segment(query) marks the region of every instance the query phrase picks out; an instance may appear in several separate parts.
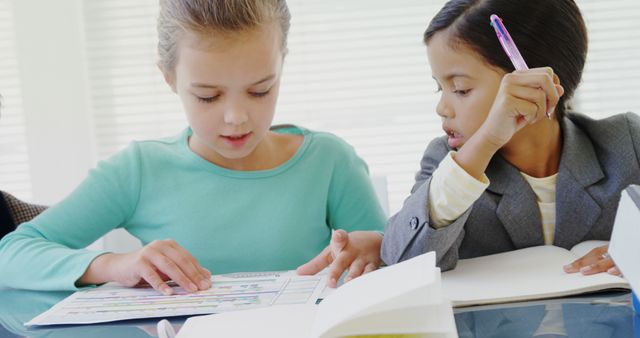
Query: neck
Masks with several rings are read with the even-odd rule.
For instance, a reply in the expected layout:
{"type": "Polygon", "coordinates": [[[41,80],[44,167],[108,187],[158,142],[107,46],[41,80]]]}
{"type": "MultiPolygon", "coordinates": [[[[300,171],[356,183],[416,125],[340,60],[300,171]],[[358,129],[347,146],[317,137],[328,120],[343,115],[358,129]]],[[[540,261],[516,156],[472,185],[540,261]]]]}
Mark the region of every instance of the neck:
{"type": "Polygon", "coordinates": [[[560,125],[557,119],[553,118],[540,121],[524,128],[513,137],[500,151],[501,155],[510,163],[527,175],[538,178],[551,176],[558,172],[562,148],[562,138],[560,125]]]}

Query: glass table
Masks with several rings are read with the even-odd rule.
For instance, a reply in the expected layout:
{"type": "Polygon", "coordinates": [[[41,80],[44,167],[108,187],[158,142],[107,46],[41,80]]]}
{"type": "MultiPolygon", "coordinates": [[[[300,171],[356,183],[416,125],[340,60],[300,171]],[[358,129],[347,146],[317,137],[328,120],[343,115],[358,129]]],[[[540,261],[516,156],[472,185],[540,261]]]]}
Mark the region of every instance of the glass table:
{"type": "MultiPolygon", "coordinates": [[[[559,299],[454,309],[456,323],[460,337],[506,337],[510,338],[527,337],[568,337],[593,338],[622,337],[640,337],[640,316],[635,316],[630,303],[630,293],[604,293],[559,299]]],[[[72,293],[69,292],[43,292],[7,289],[0,289],[0,337],[63,337],[67,338],[80,337],[100,338],[127,337],[157,337],[156,326],[158,319],[136,320],[102,324],[56,326],[29,328],[22,325],[72,293]]],[[[176,333],[186,318],[179,317],[170,319],[176,333]]]]}

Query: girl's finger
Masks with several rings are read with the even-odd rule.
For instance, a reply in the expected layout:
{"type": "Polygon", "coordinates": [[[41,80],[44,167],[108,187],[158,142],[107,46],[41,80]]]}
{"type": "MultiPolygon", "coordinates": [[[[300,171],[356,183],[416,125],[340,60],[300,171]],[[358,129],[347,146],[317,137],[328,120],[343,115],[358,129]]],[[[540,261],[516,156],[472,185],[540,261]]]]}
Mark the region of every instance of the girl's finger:
{"type": "Polygon", "coordinates": [[[560,96],[556,89],[556,85],[554,82],[553,74],[551,68],[545,67],[542,72],[533,70],[508,74],[505,77],[505,81],[509,84],[520,86],[529,87],[533,89],[542,90],[546,97],[547,106],[551,107],[556,106],[559,100],[560,96]]]}
{"type": "Polygon", "coordinates": [[[378,267],[377,265],[373,263],[368,263],[370,264],[367,264],[364,270],[364,274],[374,271],[378,269],[378,267]]]}
{"type": "Polygon", "coordinates": [[[343,251],[336,257],[330,267],[329,272],[329,277],[328,281],[329,287],[337,287],[337,282],[341,276],[349,267],[353,261],[354,261],[355,257],[347,251],[343,251]]]}
{"type": "Polygon", "coordinates": [[[172,295],[173,291],[171,287],[169,287],[156,271],[154,268],[148,265],[146,265],[140,269],[140,274],[142,279],[146,281],[146,283],[156,290],[165,295],[172,295]]]}
{"type": "Polygon", "coordinates": [[[175,241],[171,241],[165,253],[173,262],[175,262],[185,275],[201,290],[205,290],[211,287],[210,275],[208,275],[194,257],[187,250],[180,246],[175,241]]]}
{"type": "Polygon", "coordinates": [[[612,275],[621,276],[621,273],[617,266],[614,266],[607,270],[607,273],[612,275]]]}
{"type": "Polygon", "coordinates": [[[610,259],[601,259],[595,263],[585,266],[580,269],[580,272],[584,275],[590,275],[598,273],[607,271],[614,266],[613,261],[610,259]]]}
{"type": "Polygon", "coordinates": [[[341,251],[345,248],[348,243],[348,233],[344,230],[338,229],[333,232],[332,237],[330,243],[331,252],[333,257],[337,257],[341,251]]]}
{"type": "Polygon", "coordinates": [[[362,275],[364,273],[365,265],[366,265],[364,261],[360,259],[357,259],[353,262],[352,262],[348,269],[348,273],[344,280],[346,282],[347,282],[362,275]]]}
{"type": "Polygon", "coordinates": [[[162,253],[158,253],[149,257],[151,262],[156,269],[170,277],[172,281],[176,282],[180,286],[184,289],[189,292],[194,292],[198,291],[198,287],[196,283],[187,276],[183,271],[170,257],[165,255],[162,253]]]}
{"type": "Polygon", "coordinates": [[[297,273],[301,275],[313,275],[321,271],[328,266],[333,262],[333,257],[329,246],[327,246],[322,252],[312,259],[306,263],[302,265],[297,268],[297,273]]]}
{"type": "Polygon", "coordinates": [[[510,88],[509,93],[511,95],[518,99],[513,101],[517,106],[519,111],[523,113],[523,117],[530,123],[533,123],[543,118],[548,109],[547,104],[547,98],[543,91],[534,88],[518,86],[510,88]],[[528,107],[528,110],[521,107],[522,103],[526,107],[528,107]],[[534,104],[532,106],[525,103],[523,101],[534,104]]]}

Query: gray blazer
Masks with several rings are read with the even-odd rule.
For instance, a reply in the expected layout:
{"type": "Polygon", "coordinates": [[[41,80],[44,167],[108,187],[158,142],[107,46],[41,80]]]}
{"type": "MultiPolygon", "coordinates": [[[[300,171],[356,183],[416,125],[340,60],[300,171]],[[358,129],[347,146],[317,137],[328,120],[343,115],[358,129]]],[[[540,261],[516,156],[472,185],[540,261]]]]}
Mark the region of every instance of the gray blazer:
{"type": "MultiPolygon", "coordinates": [[[[450,150],[445,135],[432,141],[427,148],[421,162],[421,170],[416,176],[416,182],[410,195],[399,212],[390,218],[386,226],[381,255],[385,263],[393,264],[429,251],[435,251],[438,266],[444,271],[454,268],[460,259],[487,255],[544,244],[539,207],[534,192],[516,168],[506,161],[498,154],[493,157],[486,172],[491,184],[476,202],[452,224],[437,230],[430,226],[428,210],[428,191],[432,174],[450,150]]],[[[609,240],[621,191],[631,184],[640,184],[640,117],[632,113],[618,115],[602,120],[594,120],[578,113],[568,113],[561,122],[563,145],[556,189],[556,225],[554,245],[568,249],[580,242],[587,240],[609,240]]]]}

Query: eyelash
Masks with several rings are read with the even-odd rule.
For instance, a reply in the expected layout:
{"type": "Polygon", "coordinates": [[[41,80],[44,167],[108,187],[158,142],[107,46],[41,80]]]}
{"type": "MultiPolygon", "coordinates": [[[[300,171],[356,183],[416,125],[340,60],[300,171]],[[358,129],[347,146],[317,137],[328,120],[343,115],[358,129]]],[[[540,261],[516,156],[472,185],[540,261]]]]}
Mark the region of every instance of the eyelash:
{"type": "MultiPolygon", "coordinates": [[[[471,90],[472,89],[467,89],[465,90],[454,90],[453,93],[460,96],[466,96],[471,90]]],[[[442,92],[442,87],[438,86],[436,93],[442,92]]]]}
{"type": "MultiPolygon", "coordinates": [[[[197,97],[200,102],[207,103],[211,103],[216,101],[219,97],[219,95],[215,96],[209,97],[197,97]]],[[[252,96],[256,98],[261,98],[266,96],[270,93],[271,89],[268,90],[263,92],[254,92],[248,93],[252,96]]]]}
{"type": "Polygon", "coordinates": [[[466,96],[471,90],[472,89],[467,89],[465,90],[453,90],[454,94],[461,96],[466,96]]]}
{"type": "Polygon", "coordinates": [[[253,96],[254,97],[259,98],[267,96],[270,92],[271,89],[270,89],[263,92],[253,92],[249,94],[253,96]]]}
{"type": "Polygon", "coordinates": [[[212,97],[208,97],[204,98],[200,97],[197,97],[200,102],[209,103],[211,103],[217,100],[218,96],[214,96],[212,97]]]}

